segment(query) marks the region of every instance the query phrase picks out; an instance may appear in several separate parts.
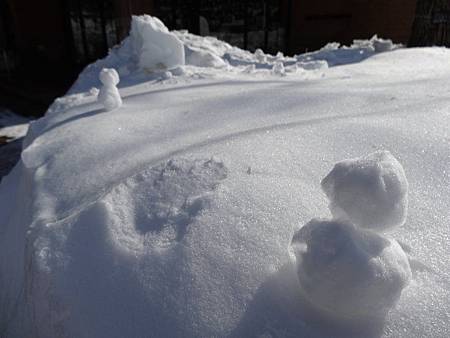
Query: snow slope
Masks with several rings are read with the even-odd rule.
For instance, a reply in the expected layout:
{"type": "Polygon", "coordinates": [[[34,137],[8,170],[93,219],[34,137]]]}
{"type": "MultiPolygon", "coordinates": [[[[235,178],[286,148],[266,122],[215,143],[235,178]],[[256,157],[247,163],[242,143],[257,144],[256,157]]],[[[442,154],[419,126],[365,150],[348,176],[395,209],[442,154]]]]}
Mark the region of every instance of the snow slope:
{"type": "MultiPolygon", "coordinates": [[[[403,49],[377,54],[373,49],[364,61],[330,68],[310,55],[306,61],[318,64],[313,70],[301,67],[305,55],[291,58],[267,56],[262,64],[256,56],[206,37],[204,43],[227,65],[184,65],[168,72],[145,73],[139,70],[125,48],[113,51],[108,58],[86,68],[68,95],[57,100],[42,119],[31,123],[20,162],[1,183],[0,190],[0,303],[0,334],[9,337],[37,336],[48,337],[353,337],[448,337],[450,333],[449,203],[450,199],[450,89],[450,51],[442,48],[403,49]],[[314,217],[330,217],[327,199],[319,184],[337,161],[363,156],[387,148],[402,163],[409,185],[409,203],[406,224],[387,235],[399,242],[409,257],[413,278],[385,319],[349,322],[328,318],[311,307],[301,295],[290,243],[295,232],[314,217]],[[97,76],[102,67],[115,67],[122,78],[119,87],[124,105],[110,113],[103,110],[90,87],[99,85],[97,76]],[[282,62],[286,73],[271,72],[275,62],[282,62]]],[[[201,38],[178,32],[186,48],[199,48],[201,38]]]]}

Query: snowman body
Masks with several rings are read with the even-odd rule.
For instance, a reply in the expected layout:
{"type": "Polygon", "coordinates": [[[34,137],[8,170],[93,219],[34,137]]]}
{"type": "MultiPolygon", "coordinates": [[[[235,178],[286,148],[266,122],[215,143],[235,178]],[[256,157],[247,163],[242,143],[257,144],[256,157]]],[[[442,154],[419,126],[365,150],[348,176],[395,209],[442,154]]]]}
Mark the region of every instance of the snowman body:
{"type": "Polygon", "coordinates": [[[118,90],[117,85],[120,81],[119,76],[116,70],[111,68],[103,68],[99,75],[99,78],[102,83],[98,96],[98,100],[104,107],[108,111],[110,111],[119,108],[122,104],[122,100],[120,94],[118,90]]]}

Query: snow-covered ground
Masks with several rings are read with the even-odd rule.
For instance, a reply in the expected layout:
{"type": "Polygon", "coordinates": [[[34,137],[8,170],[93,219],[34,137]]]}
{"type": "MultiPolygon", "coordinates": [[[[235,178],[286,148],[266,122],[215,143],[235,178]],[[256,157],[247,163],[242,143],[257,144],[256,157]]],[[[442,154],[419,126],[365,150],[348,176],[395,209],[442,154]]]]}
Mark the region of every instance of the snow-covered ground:
{"type": "MultiPolygon", "coordinates": [[[[162,48],[164,37],[139,45],[132,36],[106,58],[86,68],[67,96],[57,99],[43,118],[31,123],[20,162],[0,184],[0,336],[15,337],[445,337],[450,336],[450,132],[450,51],[442,48],[399,49],[382,40],[360,41],[344,49],[332,44],[317,53],[288,57],[245,52],[212,38],[200,38],[184,32],[164,33],[178,46],[174,36],[184,44],[184,63],[171,57],[169,67],[162,58],[155,69],[143,65],[140,48],[162,48]],[[387,171],[371,162],[381,175],[341,181],[368,184],[380,176],[387,185],[399,174],[400,192],[392,195],[401,204],[401,223],[407,211],[406,223],[386,233],[369,233],[341,221],[309,221],[314,218],[330,218],[327,196],[321,189],[321,182],[339,161],[368,155],[378,150],[389,150],[403,167],[389,159],[387,171]],[[119,90],[124,104],[109,112],[97,100],[100,70],[106,67],[116,69],[120,77],[119,90]],[[358,285],[357,300],[349,288],[335,289],[336,297],[321,293],[319,305],[301,289],[305,279],[322,282],[320,274],[358,285]],[[318,245],[320,264],[300,268],[293,235],[307,223],[305,245],[318,245]],[[361,319],[358,314],[373,312],[381,298],[392,295],[398,302],[387,299],[389,313],[361,319]],[[324,258],[340,262],[330,270],[324,258]],[[361,251],[374,251],[361,262],[361,251]],[[357,259],[364,272],[350,264],[357,259]],[[343,251],[339,251],[343,243],[354,243],[343,251]],[[349,307],[349,313],[332,313],[349,307]],[[407,192],[409,202],[406,210],[404,199],[407,192]]],[[[345,206],[347,199],[330,200],[345,206]]],[[[355,186],[341,188],[353,194],[355,186]]]]}

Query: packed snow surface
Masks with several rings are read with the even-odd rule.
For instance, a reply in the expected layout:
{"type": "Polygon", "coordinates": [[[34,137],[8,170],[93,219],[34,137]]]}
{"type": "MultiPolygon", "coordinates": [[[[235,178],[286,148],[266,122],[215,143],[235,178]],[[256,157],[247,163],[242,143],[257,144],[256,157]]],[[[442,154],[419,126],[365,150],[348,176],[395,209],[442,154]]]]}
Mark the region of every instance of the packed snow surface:
{"type": "MultiPolygon", "coordinates": [[[[197,65],[175,61],[161,69],[143,69],[132,39],[150,36],[132,29],[131,36],[105,58],[87,67],[67,95],[55,101],[43,118],[30,124],[20,162],[0,184],[0,335],[8,337],[337,337],[448,337],[450,333],[450,232],[448,207],[450,203],[450,79],[449,50],[442,48],[375,50],[376,40],[360,41],[349,47],[330,45],[317,52],[292,57],[244,51],[213,38],[201,38],[185,32],[167,32],[161,27],[148,31],[166,33],[179,39],[166,44],[158,37],[136,44],[148,51],[163,45],[161,55],[171,54],[178,46],[215,55],[226,65],[203,64],[199,56],[197,65]],[[387,239],[341,220],[320,224],[320,234],[300,229],[313,218],[330,218],[327,198],[318,185],[336,162],[387,149],[401,163],[409,183],[408,216],[402,227],[394,228],[387,239]],[[96,97],[101,69],[115,68],[120,77],[119,90],[124,105],[112,111],[105,111],[96,97]],[[320,277],[333,267],[337,269],[354,260],[356,264],[329,283],[343,287],[335,295],[320,277]],[[305,265],[294,264],[292,238],[300,230],[300,241],[314,244],[303,254],[305,265]],[[366,319],[352,323],[338,316],[323,314],[343,309],[346,319],[367,301],[366,319]],[[342,300],[350,293],[349,285],[354,285],[361,299],[342,300]],[[325,258],[338,248],[336,262],[327,268],[325,258]],[[284,75],[271,71],[277,63],[283,63],[284,75]],[[318,289],[304,289],[316,280],[318,289]],[[337,297],[341,302],[331,305],[329,297],[337,297]],[[318,258],[320,265],[306,263],[318,258]]],[[[391,158],[379,161],[380,178],[386,180],[382,173],[400,174],[391,158]]],[[[352,191],[367,187],[357,177],[349,181],[352,191]]],[[[346,169],[358,168],[352,161],[346,169]]]]}
{"type": "Polygon", "coordinates": [[[408,183],[402,166],[389,151],[379,151],[365,157],[346,160],[337,163],[332,170],[322,181],[322,187],[330,201],[330,210],[335,218],[347,220],[356,225],[375,230],[385,230],[402,224],[406,221],[408,202],[408,183]]]}

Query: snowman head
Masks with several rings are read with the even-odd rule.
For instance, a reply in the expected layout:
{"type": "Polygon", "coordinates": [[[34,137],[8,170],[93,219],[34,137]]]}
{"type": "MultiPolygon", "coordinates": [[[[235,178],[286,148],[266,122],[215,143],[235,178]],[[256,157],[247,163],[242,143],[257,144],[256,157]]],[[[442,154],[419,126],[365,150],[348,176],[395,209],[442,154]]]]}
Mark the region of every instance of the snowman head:
{"type": "Polygon", "coordinates": [[[119,82],[120,81],[119,76],[116,70],[112,68],[103,68],[99,74],[99,78],[103,85],[108,86],[116,86],[119,82]]]}

